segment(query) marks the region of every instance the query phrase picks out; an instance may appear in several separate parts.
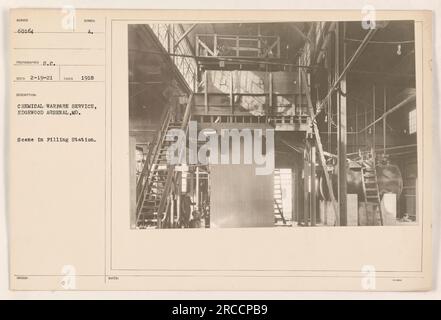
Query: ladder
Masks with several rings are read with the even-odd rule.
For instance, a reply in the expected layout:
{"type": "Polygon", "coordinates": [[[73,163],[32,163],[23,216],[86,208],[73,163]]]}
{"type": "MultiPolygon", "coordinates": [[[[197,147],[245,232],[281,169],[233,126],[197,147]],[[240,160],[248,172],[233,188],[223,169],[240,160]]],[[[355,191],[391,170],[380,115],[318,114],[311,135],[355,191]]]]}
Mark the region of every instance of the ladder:
{"type": "Polygon", "coordinates": [[[286,225],[286,220],[283,214],[283,198],[282,194],[281,177],[279,169],[275,169],[274,172],[274,208],[275,224],[278,225],[286,225]]]}
{"type": "MultiPolygon", "coordinates": [[[[383,218],[381,208],[381,203],[380,194],[378,186],[375,157],[375,154],[373,150],[372,151],[361,156],[362,167],[361,168],[362,184],[365,203],[365,210],[367,209],[367,205],[370,204],[372,207],[374,212],[379,212],[380,221],[380,225],[383,225],[383,218]]],[[[376,217],[376,214],[373,216],[376,217]]]]}

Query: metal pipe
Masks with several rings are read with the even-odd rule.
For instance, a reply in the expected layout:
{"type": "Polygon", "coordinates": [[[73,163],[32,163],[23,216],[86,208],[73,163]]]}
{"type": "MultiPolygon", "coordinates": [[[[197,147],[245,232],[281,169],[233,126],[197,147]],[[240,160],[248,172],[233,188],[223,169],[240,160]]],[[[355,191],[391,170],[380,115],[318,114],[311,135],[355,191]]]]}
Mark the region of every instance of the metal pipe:
{"type": "MultiPolygon", "coordinates": [[[[381,151],[388,150],[386,151],[401,149],[415,147],[417,147],[417,144],[411,144],[409,145],[395,146],[391,147],[383,148],[376,149],[375,151],[381,151]]],[[[347,154],[348,156],[353,155],[358,155],[358,152],[353,152],[355,153],[349,153],[347,154]]]]}
{"type": "Polygon", "coordinates": [[[361,43],[348,62],[345,66],[344,68],[337,79],[334,83],[329,90],[327,95],[326,96],[317,107],[317,112],[314,117],[315,118],[320,113],[323,108],[327,103],[327,99],[333,92],[337,87],[337,86],[346,74],[348,71],[354,64],[363,51],[370,40],[374,35],[376,33],[377,29],[370,29],[361,43]]]}
{"type": "MultiPolygon", "coordinates": [[[[405,44],[413,43],[416,41],[412,40],[403,40],[401,41],[370,41],[370,44],[391,44],[389,45],[405,44]]],[[[363,40],[361,39],[345,38],[344,41],[347,42],[360,42],[363,40]]]]}
{"type": "Polygon", "coordinates": [[[413,94],[408,97],[383,114],[382,116],[378,118],[372,123],[368,125],[360,131],[360,133],[365,131],[370,127],[374,125],[378,122],[384,118],[388,115],[396,111],[400,108],[406,105],[410,102],[416,99],[416,95],[414,94],[413,94]]]}

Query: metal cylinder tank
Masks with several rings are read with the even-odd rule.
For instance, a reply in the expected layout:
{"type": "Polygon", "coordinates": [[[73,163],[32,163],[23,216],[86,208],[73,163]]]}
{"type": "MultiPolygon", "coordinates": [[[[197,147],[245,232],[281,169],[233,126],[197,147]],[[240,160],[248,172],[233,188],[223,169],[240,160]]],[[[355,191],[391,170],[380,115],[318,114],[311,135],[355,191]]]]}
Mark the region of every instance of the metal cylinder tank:
{"type": "MultiPolygon", "coordinates": [[[[403,181],[400,169],[397,165],[389,163],[380,163],[376,165],[377,178],[379,191],[381,196],[385,193],[394,193],[399,197],[403,189],[403,181]]],[[[362,182],[361,167],[357,166],[351,166],[351,163],[348,163],[347,170],[347,194],[358,194],[359,201],[364,201],[364,198],[362,182]]],[[[320,197],[325,200],[330,200],[329,193],[324,173],[321,173],[319,185],[320,187],[320,197]]],[[[333,190],[336,198],[338,197],[337,193],[338,187],[338,176],[337,167],[330,176],[333,186],[333,190]]]]}

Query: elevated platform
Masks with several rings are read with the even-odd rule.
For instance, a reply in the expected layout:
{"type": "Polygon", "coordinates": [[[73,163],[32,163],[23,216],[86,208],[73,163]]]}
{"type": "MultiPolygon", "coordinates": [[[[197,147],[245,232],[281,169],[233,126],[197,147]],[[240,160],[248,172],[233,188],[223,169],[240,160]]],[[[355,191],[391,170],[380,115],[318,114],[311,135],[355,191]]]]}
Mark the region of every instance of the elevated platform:
{"type": "Polygon", "coordinates": [[[198,62],[202,69],[215,70],[258,70],[267,68],[268,64],[261,64],[264,59],[266,63],[270,61],[278,61],[280,58],[280,38],[276,36],[250,35],[240,35],[198,34],[196,37],[196,54],[198,62]]]}
{"type": "Polygon", "coordinates": [[[220,114],[216,115],[212,114],[208,115],[198,114],[192,114],[191,119],[193,121],[197,121],[201,128],[209,128],[223,124],[231,125],[232,124],[246,125],[250,127],[257,124],[267,124],[272,127],[277,131],[308,131],[310,128],[310,118],[305,115],[275,115],[271,116],[267,115],[259,116],[252,115],[248,113],[241,113],[239,114],[220,114]]]}

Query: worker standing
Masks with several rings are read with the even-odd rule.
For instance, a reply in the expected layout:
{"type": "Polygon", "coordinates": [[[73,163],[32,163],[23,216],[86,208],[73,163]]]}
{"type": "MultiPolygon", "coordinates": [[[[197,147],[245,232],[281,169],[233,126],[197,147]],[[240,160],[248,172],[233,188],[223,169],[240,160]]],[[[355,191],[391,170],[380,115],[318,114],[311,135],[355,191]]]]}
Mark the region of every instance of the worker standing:
{"type": "Polygon", "coordinates": [[[196,203],[193,203],[188,193],[186,193],[182,196],[181,201],[181,211],[182,213],[180,217],[180,227],[188,228],[189,226],[191,210],[191,205],[193,205],[196,203]]]}
{"type": "Polygon", "coordinates": [[[189,225],[190,228],[201,228],[201,215],[199,211],[198,210],[194,210],[192,214],[193,217],[190,222],[189,225]]]}

